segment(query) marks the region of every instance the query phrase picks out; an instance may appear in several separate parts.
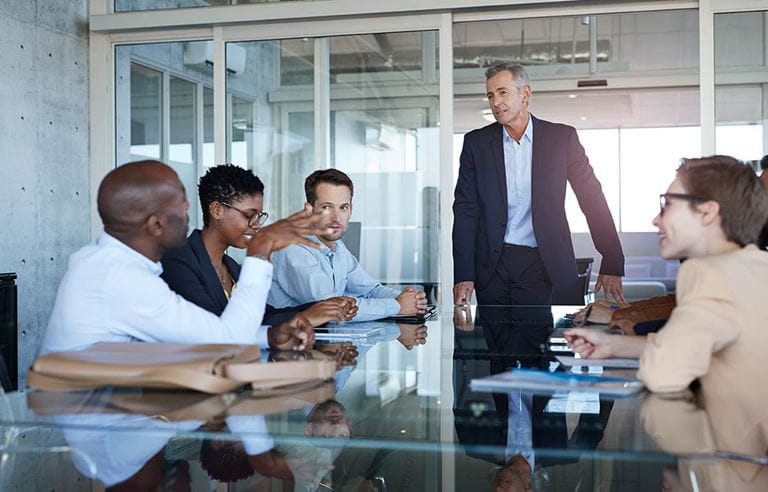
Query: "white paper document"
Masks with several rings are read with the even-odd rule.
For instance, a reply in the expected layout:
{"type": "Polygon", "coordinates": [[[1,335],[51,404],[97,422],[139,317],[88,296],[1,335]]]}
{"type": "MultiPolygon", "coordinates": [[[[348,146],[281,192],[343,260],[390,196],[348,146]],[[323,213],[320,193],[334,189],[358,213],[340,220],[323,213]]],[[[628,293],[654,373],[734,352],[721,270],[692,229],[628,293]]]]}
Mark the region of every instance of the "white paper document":
{"type": "Polygon", "coordinates": [[[590,359],[578,358],[571,356],[562,356],[558,355],[556,358],[560,364],[567,367],[580,366],[595,367],[622,368],[635,369],[639,368],[639,360],[637,359],[618,358],[604,359],[590,359]]]}

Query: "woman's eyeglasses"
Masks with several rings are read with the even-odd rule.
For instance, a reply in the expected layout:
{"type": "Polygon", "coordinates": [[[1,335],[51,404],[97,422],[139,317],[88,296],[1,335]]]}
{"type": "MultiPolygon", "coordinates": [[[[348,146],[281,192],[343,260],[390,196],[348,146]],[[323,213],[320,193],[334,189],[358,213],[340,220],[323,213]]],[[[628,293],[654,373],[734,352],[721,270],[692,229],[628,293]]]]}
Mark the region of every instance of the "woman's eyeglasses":
{"type": "Polygon", "coordinates": [[[674,193],[666,193],[659,196],[660,200],[660,215],[663,216],[666,207],[668,199],[676,199],[683,200],[696,203],[703,203],[709,201],[709,199],[698,196],[688,194],[674,193]]]}
{"type": "Polygon", "coordinates": [[[238,212],[246,218],[250,227],[254,227],[263,225],[268,219],[268,213],[264,212],[255,212],[250,214],[238,208],[226,203],[222,202],[221,204],[226,207],[234,210],[238,212]]]}

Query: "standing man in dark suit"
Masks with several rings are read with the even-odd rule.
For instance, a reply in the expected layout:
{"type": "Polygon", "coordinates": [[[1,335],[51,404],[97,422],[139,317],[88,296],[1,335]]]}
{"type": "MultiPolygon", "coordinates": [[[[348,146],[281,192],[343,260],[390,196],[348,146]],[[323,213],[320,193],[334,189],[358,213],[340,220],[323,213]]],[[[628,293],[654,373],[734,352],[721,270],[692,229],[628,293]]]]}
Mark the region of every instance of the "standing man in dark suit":
{"type": "Polygon", "coordinates": [[[455,192],[453,242],[454,272],[454,303],[467,304],[476,288],[479,304],[583,304],[583,292],[580,292],[574,252],[564,206],[566,182],[570,182],[587,220],[595,245],[603,257],[595,290],[624,302],[621,277],[624,273],[624,258],[618,235],[603,193],[574,128],[538,119],[529,114],[528,107],[532,92],[528,75],[521,65],[498,62],[486,70],[487,98],[497,122],[466,134],[461,155],[459,176],[455,192]]]}

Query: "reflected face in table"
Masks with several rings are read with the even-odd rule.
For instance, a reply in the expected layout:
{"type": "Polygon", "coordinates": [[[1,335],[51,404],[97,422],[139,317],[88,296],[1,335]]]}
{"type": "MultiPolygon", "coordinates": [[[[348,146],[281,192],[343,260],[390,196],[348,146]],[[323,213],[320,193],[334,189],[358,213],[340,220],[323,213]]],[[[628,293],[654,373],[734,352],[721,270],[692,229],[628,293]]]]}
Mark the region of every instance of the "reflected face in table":
{"type": "Polygon", "coordinates": [[[330,400],[316,406],[308,416],[305,429],[305,433],[310,436],[336,438],[349,438],[351,435],[351,423],[348,418],[346,410],[338,401],[330,400]]]}

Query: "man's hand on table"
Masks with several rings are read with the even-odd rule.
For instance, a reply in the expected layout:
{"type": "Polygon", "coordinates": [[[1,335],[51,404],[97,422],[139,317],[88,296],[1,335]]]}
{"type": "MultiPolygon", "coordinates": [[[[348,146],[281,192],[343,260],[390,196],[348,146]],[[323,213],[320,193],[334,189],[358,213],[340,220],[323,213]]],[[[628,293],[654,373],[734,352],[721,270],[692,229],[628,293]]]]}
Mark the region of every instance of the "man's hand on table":
{"type": "Polygon", "coordinates": [[[599,275],[595,285],[595,295],[602,289],[606,300],[613,298],[617,303],[622,304],[626,302],[623,293],[622,280],[621,276],[607,275],[603,274],[599,275]]]}
{"type": "Polygon", "coordinates": [[[398,314],[403,315],[412,315],[424,313],[427,307],[427,300],[425,292],[410,287],[406,287],[396,299],[400,306],[400,310],[398,314]]]}
{"type": "Polygon", "coordinates": [[[330,321],[337,323],[350,320],[357,314],[358,309],[356,303],[356,299],[349,297],[334,297],[316,303],[301,313],[306,317],[312,326],[318,326],[330,321]]]}

